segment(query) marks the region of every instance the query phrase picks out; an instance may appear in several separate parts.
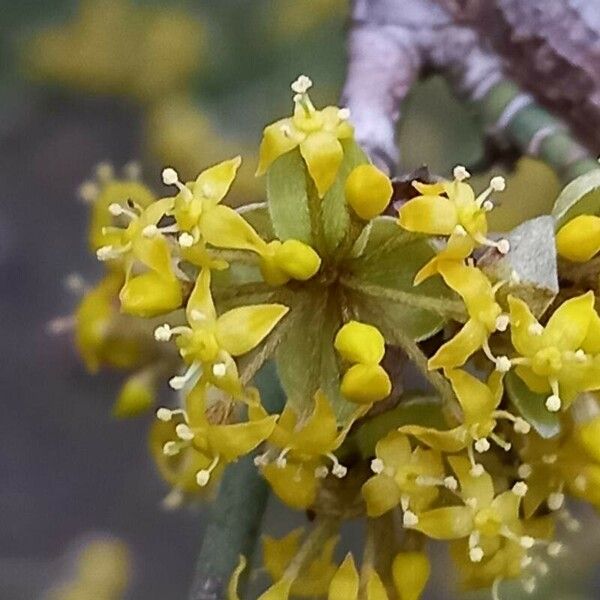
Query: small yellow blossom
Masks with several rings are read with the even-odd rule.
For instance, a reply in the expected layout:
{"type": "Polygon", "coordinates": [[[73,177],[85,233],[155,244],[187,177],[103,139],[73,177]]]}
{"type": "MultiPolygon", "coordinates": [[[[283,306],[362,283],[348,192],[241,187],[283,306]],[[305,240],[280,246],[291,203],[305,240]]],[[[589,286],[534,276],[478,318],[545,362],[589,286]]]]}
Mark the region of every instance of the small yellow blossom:
{"type": "Polygon", "coordinates": [[[368,221],[381,214],[387,207],[392,197],[393,191],[392,185],[388,177],[374,165],[366,164],[355,167],[349,174],[345,184],[345,196],[348,203],[362,220],[368,221]]]}
{"type": "Polygon", "coordinates": [[[512,361],[517,365],[516,372],[532,391],[539,393],[552,392],[545,403],[549,411],[556,412],[569,406],[578,393],[600,389],[600,330],[598,326],[598,316],[594,308],[594,293],[590,292],[567,300],[553,313],[545,327],[541,325],[533,315],[525,302],[510,295],[508,299],[510,309],[511,337],[514,348],[521,357],[512,361]]]}
{"type": "Polygon", "coordinates": [[[581,215],[576,217],[563,226],[558,232],[556,236],[556,240],[557,250],[560,256],[575,262],[586,262],[595,256],[600,250],[600,217],[593,215],[581,215]]]}
{"type": "Polygon", "coordinates": [[[298,147],[307,167],[308,171],[316,186],[319,197],[322,198],[334,182],[343,158],[343,147],[339,140],[352,138],[353,129],[344,110],[330,105],[322,110],[316,110],[307,93],[313,84],[307,76],[300,76],[292,85],[292,89],[295,93],[294,100],[295,106],[294,115],[290,118],[281,119],[265,128],[260,148],[260,154],[257,175],[264,174],[273,162],[282,155],[298,147]]]}
{"type": "Polygon", "coordinates": [[[413,450],[407,436],[397,432],[392,432],[376,444],[376,457],[372,462],[371,468],[376,474],[363,485],[362,491],[367,507],[367,514],[371,517],[379,516],[403,502],[405,510],[410,506],[414,510],[424,510],[438,497],[438,488],[453,484],[449,481],[444,482],[444,469],[439,452],[418,447],[413,450]]]}
{"type": "Polygon", "coordinates": [[[418,600],[420,599],[429,579],[431,567],[427,554],[423,552],[414,551],[412,552],[402,552],[396,555],[392,564],[392,575],[396,590],[399,596],[399,600],[418,600]]]}
{"type": "Polygon", "coordinates": [[[489,357],[496,361],[489,350],[488,339],[491,334],[498,329],[502,330],[508,325],[504,321],[501,308],[495,299],[495,289],[485,275],[478,268],[448,261],[444,261],[438,265],[438,269],[446,284],[463,298],[468,312],[469,318],[458,333],[449,341],[439,348],[435,355],[429,359],[428,365],[430,369],[453,368],[463,365],[470,356],[483,347],[489,357]]]}

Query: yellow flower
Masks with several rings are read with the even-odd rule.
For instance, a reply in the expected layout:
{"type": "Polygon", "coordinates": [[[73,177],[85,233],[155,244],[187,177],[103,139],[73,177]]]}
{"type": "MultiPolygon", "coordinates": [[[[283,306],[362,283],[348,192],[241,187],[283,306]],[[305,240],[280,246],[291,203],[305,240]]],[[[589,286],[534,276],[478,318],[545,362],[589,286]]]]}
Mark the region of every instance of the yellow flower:
{"type": "Polygon", "coordinates": [[[438,496],[437,486],[444,487],[445,483],[444,472],[441,456],[438,452],[418,447],[412,450],[407,436],[397,432],[392,432],[376,444],[376,456],[371,467],[376,474],[363,485],[362,491],[367,507],[367,514],[371,517],[379,516],[402,503],[406,511],[409,506],[418,511],[422,510],[431,504],[438,496]]]}
{"type": "Polygon", "coordinates": [[[482,245],[495,247],[502,253],[507,253],[509,248],[506,239],[496,242],[486,238],[488,227],[486,213],[494,207],[488,199],[492,191],[502,191],[505,185],[503,177],[494,177],[485,191],[476,198],[470,185],[463,181],[469,176],[463,167],[456,167],[455,172],[455,181],[446,181],[434,184],[424,184],[417,182],[412,183],[422,195],[410,200],[399,209],[399,225],[408,231],[436,235],[449,236],[453,234],[460,236],[468,236],[474,245],[482,245]]]}
{"type": "MultiPolygon", "coordinates": [[[[333,554],[339,537],[335,536],[324,543],[319,554],[295,577],[290,591],[294,596],[307,597],[321,596],[326,594],[331,580],[336,570],[336,566],[333,562],[333,554]]],[[[273,581],[277,581],[283,578],[287,568],[299,551],[303,532],[302,528],[293,531],[278,540],[269,536],[263,536],[263,561],[264,567],[273,581]]]]}
{"type": "Polygon", "coordinates": [[[368,221],[381,214],[387,207],[392,197],[393,191],[392,185],[388,177],[374,165],[366,164],[354,168],[349,174],[345,184],[345,196],[348,203],[362,220],[368,221]]]}
{"type": "Polygon", "coordinates": [[[545,403],[548,410],[555,412],[570,405],[578,393],[587,391],[600,389],[600,329],[598,325],[599,318],[594,308],[594,295],[592,291],[564,302],[553,314],[545,327],[538,322],[529,309],[526,303],[517,298],[509,296],[508,300],[510,309],[511,337],[514,348],[521,357],[511,361],[517,365],[516,372],[532,391],[539,393],[552,392],[545,403]]]}
{"type": "Polygon", "coordinates": [[[361,404],[370,404],[383,399],[389,395],[392,387],[390,379],[385,370],[378,364],[383,358],[385,351],[385,341],[378,329],[373,326],[355,321],[350,321],[339,330],[334,341],[334,346],[344,359],[354,364],[344,374],[341,384],[341,392],[348,400],[361,404]]]}
{"type": "MultiPolygon", "coordinates": [[[[346,474],[347,468],[340,464],[334,452],[342,443],[354,419],[342,430],[338,432],[337,421],[329,401],[322,392],[318,391],[315,395],[313,411],[302,422],[292,407],[286,406],[269,438],[269,443],[281,450],[274,461],[270,463],[271,449],[256,459],[257,464],[262,467],[262,473],[272,486],[274,492],[287,504],[294,508],[303,509],[309,507],[315,500],[317,489],[317,480],[328,476],[329,470],[323,463],[323,458],[328,458],[332,463],[331,474],[342,479],[346,474]]],[[[249,409],[250,418],[264,418],[264,409],[259,405],[252,405],[249,409]]],[[[358,411],[354,418],[363,413],[358,411]]]]}
{"type": "Polygon", "coordinates": [[[280,304],[270,304],[252,305],[235,308],[217,316],[210,289],[210,271],[203,268],[189,297],[186,309],[186,315],[189,325],[172,328],[166,324],[158,327],[154,334],[158,340],[167,341],[176,335],[180,354],[189,367],[185,375],[172,378],[170,382],[173,389],[180,389],[192,382],[202,370],[204,377],[214,385],[237,396],[242,392],[236,365],[233,358],[247,353],[259,344],[273,329],[288,311],[288,308],[280,304]]]}
{"type": "Polygon", "coordinates": [[[431,570],[430,560],[425,552],[412,551],[414,552],[402,552],[396,555],[392,564],[392,575],[395,587],[399,596],[399,600],[419,600],[428,581],[431,570]]]}
{"type": "Polygon", "coordinates": [[[295,93],[294,100],[295,106],[294,115],[290,118],[281,119],[265,128],[261,144],[257,175],[264,174],[273,162],[282,155],[298,147],[307,167],[308,171],[316,186],[319,197],[322,198],[334,182],[343,158],[343,147],[339,140],[351,138],[353,134],[353,127],[347,122],[348,116],[345,110],[332,106],[319,110],[315,109],[307,93],[313,84],[307,76],[300,76],[292,85],[292,89],[295,93]]]}
{"type": "Polygon", "coordinates": [[[581,215],[576,217],[563,226],[558,232],[556,236],[556,240],[557,250],[560,256],[575,262],[586,262],[596,255],[600,250],[600,217],[593,215],[581,215]]]}
{"type": "Polygon", "coordinates": [[[489,439],[505,450],[510,450],[510,445],[494,433],[499,418],[514,422],[515,431],[527,434],[530,430],[529,424],[521,418],[498,408],[503,395],[502,374],[496,371],[492,373],[486,384],[463,370],[448,370],[445,374],[450,381],[463,413],[463,423],[452,429],[444,431],[415,425],[402,426],[399,431],[415,436],[418,440],[437,450],[454,453],[467,448],[474,473],[481,473],[482,467],[474,460],[473,447],[480,453],[486,452],[490,447],[489,439]]]}
{"type": "Polygon", "coordinates": [[[478,268],[457,263],[444,261],[438,264],[438,269],[446,284],[463,298],[468,312],[469,318],[459,332],[449,341],[439,348],[435,355],[429,359],[428,365],[430,369],[447,368],[453,368],[463,365],[469,357],[482,347],[488,356],[500,367],[491,353],[487,342],[490,335],[498,329],[503,330],[507,324],[501,308],[495,300],[495,289],[485,275],[478,268]]]}

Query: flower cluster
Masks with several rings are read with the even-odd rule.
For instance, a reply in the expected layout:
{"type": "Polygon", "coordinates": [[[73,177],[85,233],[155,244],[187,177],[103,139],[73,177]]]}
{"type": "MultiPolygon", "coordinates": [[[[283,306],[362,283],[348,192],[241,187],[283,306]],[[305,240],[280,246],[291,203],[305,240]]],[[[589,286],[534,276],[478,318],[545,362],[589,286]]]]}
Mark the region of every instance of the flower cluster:
{"type": "MultiPolygon", "coordinates": [[[[392,182],[371,163],[355,142],[348,109],[330,106],[318,111],[309,97],[310,79],[302,75],[293,84],[294,113],[264,129],[258,174],[267,176],[267,202],[234,209],[224,203],[240,164],[239,156],[206,169],[194,181],[182,182],[173,168],[163,170],[163,182],[176,192],[158,199],[140,183],[105,179],[86,190],[93,203],[91,246],[108,269],[105,280],[84,298],[77,314],[79,347],[90,368],[106,363],[126,368],[141,364],[143,373],[170,373],[170,386],[178,392],[174,406],[158,408],[150,442],[159,470],[171,487],[168,506],[215,487],[225,466],[256,450],[254,463],[279,499],[298,511],[308,509],[317,517],[310,533],[296,530],[279,540],[264,537],[264,564],[273,581],[261,600],[313,597],[419,600],[429,578],[428,539],[447,541],[465,587],[490,587],[497,600],[502,580],[519,579],[528,590],[563,550],[558,537],[578,526],[565,505],[566,493],[600,506],[600,402],[600,318],[595,307],[598,279],[593,257],[599,248],[595,216],[557,215],[558,233],[538,232],[535,220],[500,238],[488,231],[487,213],[494,208],[493,193],[504,190],[503,177],[494,177],[485,191],[475,196],[464,167],[455,168],[453,181],[412,182],[419,195],[395,204],[399,216],[385,216],[393,195],[392,182]],[[340,565],[333,558],[341,521],[362,515],[368,525],[361,569],[350,554],[340,565]],[[286,400],[273,406],[251,385],[254,375],[272,359],[286,400]],[[521,257],[523,240],[548,257],[549,273],[530,272],[521,257]],[[402,371],[417,370],[425,381],[419,390],[403,390],[402,371]],[[141,323],[145,343],[126,337],[123,322],[141,323]],[[568,269],[573,260],[585,263],[579,270],[568,269]],[[557,246],[562,288],[557,285],[557,246]]],[[[242,559],[229,584],[229,598],[238,599],[238,582],[246,560],[242,559]]]]}

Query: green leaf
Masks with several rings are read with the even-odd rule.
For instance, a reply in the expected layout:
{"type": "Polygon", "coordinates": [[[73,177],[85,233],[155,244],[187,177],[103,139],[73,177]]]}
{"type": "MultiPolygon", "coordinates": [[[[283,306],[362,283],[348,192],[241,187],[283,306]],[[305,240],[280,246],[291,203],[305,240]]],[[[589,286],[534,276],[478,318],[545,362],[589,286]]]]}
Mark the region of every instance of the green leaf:
{"type": "Polygon", "coordinates": [[[265,241],[270,241],[276,238],[275,233],[269,212],[268,205],[265,201],[260,203],[253,203],[241,206],[236,209],[255,230],[265,241]]]}
{"type": "Polygon", "coordinates": [[[295,239],[312,245],[311,223],[306,186],[306,169],[303,159],[297,149],[283,155],[277,159],[269,169],[267,176],[267,189],[268,207],[274,231],[277,237],[282,240],[295,239]]]}
{"type": "Polygon", "coordinates": [[[600,169],[596,169],[578,177],[571,182],[563,189],[555,203],[552,211],[552,215],[556,221],[557,229],[564,224],[575,217],[584,214],[591,214],[596,215],[600,214],[600,169]]]}
{"type": "Polygon", "coordinates": [[[422,266],[432,258],[435,253],[428,239],[403,232],[393,218],[384,216],[373,220],[367,243],[361,257],[347,263],[352,277],[346,280],[348,286],[360,294],[356,299],[359,305],[359,312],[384,331],[384,335],[389,340],[395,328],[399,328],[412,339],[419,340],[425,339],[438,332],[446,320],[443,311],[447,300],[451,302],[454,296],[439,277],[434,277],[417,286],[413,285],[414,276],[422,266]],[[400,294],[385,294],[385,290],[396,291],[400,294]],[[381,296],[377,297],[377,287],[382,288],[381,296]]]}
{"type": "Polygon", "coordinates": [[[374,456],[376,443],[390,432],[404,425],[418,425],[443,430],[448,427],[444,417],[442,403],[439,397],[416,392],[403,395],[399,405],[366,421],[356,431],[349,441],[364,459],[374,456]]]}
{"type": "Polygon", "coordinates": [[[346,180],[350,172],[357,166],[369,162],[367,156],[354,140],[350,139],[341,141],[344,152],[344,156],[335,181],[322,200],[321,209],[325,247],[328,253],[332,253],[344,239],[349,228],[350,222],[349,210],[345,198],[344,192],[346,180]]]}
{"type": "Polygon", "coordinates": [[[550,305],[559,292],[556,249],[554,233],[554,219],[550,216],[542,216],[524,222],[513,230],[506,236],[510,243],[510,252],[503,256],[494,249],[489,250],[479,259],[477,265],[494,281],[510,281],[513,273],[517,273],[519,284],[504,285],[499,289],[497,298],[502,302],[509,293],[525,301],[536,316],[540,316],[550,305]]]}
{"type": "Polygon", "coordinates": [[[523,418],[527,420],[540,436],[547,439],[552,438],[559,434],[561,429],[560,419],[558,414],[549,412],[545,406],[547,395],[539,394],[531,391],[527,386],[515,372],[511,371],[505,376],[505,388],[510,399],[520,413],[523,418]]]}

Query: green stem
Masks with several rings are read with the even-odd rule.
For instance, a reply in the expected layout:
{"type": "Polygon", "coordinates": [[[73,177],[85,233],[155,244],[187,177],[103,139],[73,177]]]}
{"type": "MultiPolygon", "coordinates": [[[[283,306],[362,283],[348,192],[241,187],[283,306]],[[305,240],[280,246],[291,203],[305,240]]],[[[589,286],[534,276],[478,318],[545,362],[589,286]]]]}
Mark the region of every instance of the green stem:
{"type": "Polygon", "coordinates": [[[524,93],[517,84],[509,80],[505,80],[498,83],[481,99],[474,100],[474,106],[479,113],[485,130],[493,135],[503,137],[523,153],[541,159],[554,169],[565,184],[577,176],[599,167],[598,163],[585,147],[576,141],[562,121],[552,115],[533,101],[529,95],[524,93]]]}
{"type": "MultiPolygon", "coordinates": [[[[227,468],[220,485],[218,496],[212,505],[208,526],[204,536],[189,598],[193,600],[225,600],[228,581],[239,560],[239,555],[244,555],[250,564],[269,494],[268,486],[255,467],[252,456],[246,456],[227,468]]],[[[285,398],[272,368],[264,368],[259,375],[257,382],[261,391],[263,404],[269,412],[280,411],[284,404],[285,398]]],[[[246,582],[242,576],[239,583],[242,590],[246,582]]]]}

